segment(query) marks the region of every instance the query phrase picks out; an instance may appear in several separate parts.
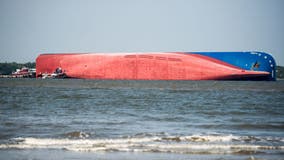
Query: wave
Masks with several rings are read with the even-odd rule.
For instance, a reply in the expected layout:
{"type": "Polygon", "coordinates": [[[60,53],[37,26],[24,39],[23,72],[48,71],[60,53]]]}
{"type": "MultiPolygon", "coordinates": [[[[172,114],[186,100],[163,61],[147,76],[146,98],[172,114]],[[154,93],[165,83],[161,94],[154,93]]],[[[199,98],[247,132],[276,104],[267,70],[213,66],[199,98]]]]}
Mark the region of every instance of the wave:
{"type": "Polygon", "coordinates": [[[76,131],[72,132],[69,132],[63,135],[66,137],[71,138],[79,138],[84,139],[89,137],[90,135],[91,134],[80,131],[76,131]]]}
{"type": "MultiPolygon", "coordinates": [[[[284,151],[283,138],[274,138],[274,140],[279,141],[280,145],[257,144],[247,143],[246,142],[247,139],[257,139],[254,137],[241,137],[229,135],[225,136],[217,135],[193,135],[189,136],[161,136],[139,137],[134,137],[110,139],[73,139],[63,138],[59,139],[45,138],[15,138],[10,140],[9,143],[0,144],[0,149],[11,149],[9,148],[18,149],[61,149],[73,151],[90,152],[111,152],[115,151],[124,152],[165,152],[169,153],[192,154],[249,154],[253,153],[278,152],[283,153],[284,151]],[[238,142],[242,141],[242,143],[238,142]]],[[[267,141],[273,139],[272,138],[263,137],[265,138],[257,137],[263,141],[267,141]]]]}

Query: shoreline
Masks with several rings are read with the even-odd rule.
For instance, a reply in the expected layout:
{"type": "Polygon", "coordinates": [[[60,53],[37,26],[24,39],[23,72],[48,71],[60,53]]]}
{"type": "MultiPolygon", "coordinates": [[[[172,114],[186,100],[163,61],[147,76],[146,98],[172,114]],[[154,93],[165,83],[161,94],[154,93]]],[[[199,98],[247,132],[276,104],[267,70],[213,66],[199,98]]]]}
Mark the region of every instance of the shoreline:
{"type": "Polygon", "coordinates": [[[184,154],[168,153],[164,153],[134,152],[136,153],[130,152],[78,152],[62,150],[46,149],[26,149],[22,150],[10,149],[8,150],[0,150],[0,154],[3,159],[18,160],[20,156],[24,159],[40,159],[44,160],[55,159],[53,160],[70,159],[76,160],[85,159],[90,159],[113,160],[143,160],[147,159],[158,160],[165,160],[188,159],[202,159],[204,160],[221,159],[235,160],[240,159],[248,160],[259,159],[279,159],[280,155],[276,155],[254,154],[232,155],[220,154],[184,154]]]}

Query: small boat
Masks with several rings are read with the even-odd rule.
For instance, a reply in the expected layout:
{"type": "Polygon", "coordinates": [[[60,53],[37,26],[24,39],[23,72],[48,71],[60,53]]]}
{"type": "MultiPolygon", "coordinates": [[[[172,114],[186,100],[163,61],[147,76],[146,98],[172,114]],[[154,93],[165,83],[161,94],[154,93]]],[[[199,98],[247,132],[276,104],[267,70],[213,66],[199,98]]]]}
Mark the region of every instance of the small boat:
{"type": "Polygon", "coordinates": [[[41,74],[37,77],[41,77],[43,79],[60,79],[67,78],[66,74],[64,73],[60,67],[59,67],[54,70],[56,71],[52,73],[48,73],[46,72],[41,74]]]}

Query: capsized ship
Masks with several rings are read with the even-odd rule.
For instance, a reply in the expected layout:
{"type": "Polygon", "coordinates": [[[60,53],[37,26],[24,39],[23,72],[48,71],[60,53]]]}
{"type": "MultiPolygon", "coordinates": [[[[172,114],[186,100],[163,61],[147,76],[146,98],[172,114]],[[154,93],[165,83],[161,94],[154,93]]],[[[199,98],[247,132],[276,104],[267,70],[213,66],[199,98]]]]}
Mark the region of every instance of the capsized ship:
{"type": "Polygon", "coordinates": [[[273,58],[270,54],[262,52],[145,52],[141,53],[80,53],[46,54],[42,54],[37,57],[36,62],[36,77],[42,77],[43,75],[60,74],[65,76],[63,77],[89,79],[102,79],[125,80],[276,80],[275,70],[276,66],[275,60],[273,58]]]}

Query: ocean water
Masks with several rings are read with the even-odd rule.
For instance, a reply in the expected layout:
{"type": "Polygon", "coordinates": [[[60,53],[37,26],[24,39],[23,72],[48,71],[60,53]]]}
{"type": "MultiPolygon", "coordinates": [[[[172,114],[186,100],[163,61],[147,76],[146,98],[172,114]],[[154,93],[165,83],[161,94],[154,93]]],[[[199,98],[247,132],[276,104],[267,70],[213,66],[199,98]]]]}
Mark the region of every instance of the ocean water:
{"type": "Polygon", "coordinates": [[[241,81],[129,81],[62,79],[0,79],[0,159],[11,159],[15,160],[28,159],[172,159],[284,159],[284,81],[269,82],[241,81]]]}

